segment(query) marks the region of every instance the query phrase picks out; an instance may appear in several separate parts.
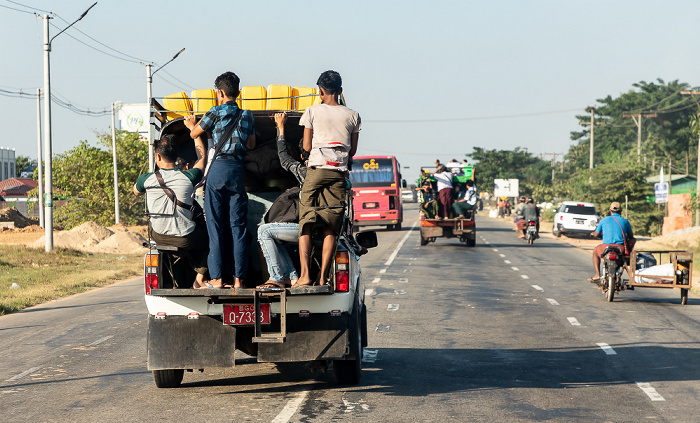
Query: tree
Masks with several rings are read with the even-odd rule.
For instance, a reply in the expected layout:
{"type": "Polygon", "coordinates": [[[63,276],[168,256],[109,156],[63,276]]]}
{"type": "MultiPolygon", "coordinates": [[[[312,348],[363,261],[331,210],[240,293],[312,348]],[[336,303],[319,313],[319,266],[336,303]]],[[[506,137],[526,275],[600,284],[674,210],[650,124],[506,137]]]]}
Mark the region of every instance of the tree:
{"type": "Polygon", "coordinates": [[[469,157],[478,162],[474,169],[478,188],[490,191],[494,189],[494,179],[518,179],[521,195],[537,196],[538,200],[545,199],[539,196],[548,195],[548,190],[544,187],[551,187],[551,165],[549,161],[544,161],[517,147],[513,150],[487,150],[480,147],[474,147],[469,157]]]}
{"type": "Polygon", "coordinates": [[[37,161],[27,156],[17,156],[15,159],[16,167],[15,165],[16,173],[15,177],[20,177],[22,172],[26,171],[31,172],[37,167],[37,161]]]}
{"type": "MultiPolygon", "coordinates": [[[[111,142],[111,133],[97,133],[98,143],[109,148],[107,149],[91,146],[84,139],[78,146],[67,152],[56,156],[53,161],[53,177],[54,195],[66,196],[66,203],[54,212],[57,225],[69,228],[90,220],[106,226],[114,224],[114,193],[111,142]]],[[[138,138],[138,134],[121,131],[117,131],[117,149],[120,209],[120,221],[125,224],[134,224],[143,219],[144,207],[142,198],[133,195],[133,186],[138,176],[145,171],[147,163],[147,145],[138,138]]]]}

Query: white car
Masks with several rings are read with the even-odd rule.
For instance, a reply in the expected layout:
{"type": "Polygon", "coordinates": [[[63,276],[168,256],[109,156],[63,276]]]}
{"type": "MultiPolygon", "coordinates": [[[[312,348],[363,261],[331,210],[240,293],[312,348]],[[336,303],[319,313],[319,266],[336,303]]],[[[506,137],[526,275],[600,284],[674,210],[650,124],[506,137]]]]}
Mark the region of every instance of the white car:
{"type": "Polygon", "coordinates": [[[591,203],[581,202],[566,201],[561,203],[555,213],[553,227],[552,231],[555,236],[559,237],[563,234],[568,236],[573,235],[588,235],[595,230],[599,220],[599,216],[595,208],[595,205],[591,203]]]}
{"type": "Polygon", "coordinates": [[[415,185],[411,185],[407,188],[403,188],[401,191],[402,201],[405,202],[409,203],[413,203],[418,201],[417,196],[417,192],[415,189],[415,185]]]}

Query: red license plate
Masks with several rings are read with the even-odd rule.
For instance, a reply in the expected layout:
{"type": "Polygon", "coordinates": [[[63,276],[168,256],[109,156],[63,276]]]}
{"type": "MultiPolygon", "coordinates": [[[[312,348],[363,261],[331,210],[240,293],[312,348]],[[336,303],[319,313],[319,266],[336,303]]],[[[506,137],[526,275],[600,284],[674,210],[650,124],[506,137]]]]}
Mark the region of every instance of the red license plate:
{"type": "MultiPolygon", "coordinates": [[[[223,324],[228,325],[255,325],[255,308],[253,304],[224,304],[223,309],[223,324]]],[[[260,305],[260,316],[262,324],[270,324],[270,304],[264,303],[260,305]]]]}

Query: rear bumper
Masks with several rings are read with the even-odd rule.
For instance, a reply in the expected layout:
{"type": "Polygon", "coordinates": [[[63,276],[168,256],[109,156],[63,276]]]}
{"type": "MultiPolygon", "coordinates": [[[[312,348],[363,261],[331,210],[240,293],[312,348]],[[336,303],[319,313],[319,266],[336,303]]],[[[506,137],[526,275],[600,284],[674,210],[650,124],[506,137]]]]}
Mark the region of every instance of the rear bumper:
{"type": "Polygon", "coordinates": [[[376,226],[395,225],[401,222],[395,218],[391,219],[387,218],[388,219],[368,220],[354,220],[353,224],[355,227],[366,226],[376,226]]]}

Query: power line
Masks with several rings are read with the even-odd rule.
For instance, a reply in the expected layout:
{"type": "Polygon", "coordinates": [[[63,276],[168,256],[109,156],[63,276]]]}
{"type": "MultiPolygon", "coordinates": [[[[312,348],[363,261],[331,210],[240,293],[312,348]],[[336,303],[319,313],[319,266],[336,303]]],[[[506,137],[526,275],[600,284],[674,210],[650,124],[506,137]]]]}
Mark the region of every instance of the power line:
{"type": "Polygon", "coordinates": [[[365,122],[378,123],[419,123],[442,122],[472,121],[481,120],[485,120],[504,119],[525,117],[545,115],[574,112],[575,111],[580,111],[580,107],[576,109],[571,109],[552,111],[537,112],[521,114],[488,116],[476,117],[449,118],[443,119],[419,119],[421,120],[412,119],[400,120],[402,119],[392,120],[365,120],[365,122]]]}
{"type": "Polygon", "coordinates": [[[4,5],[0,5],[0,7],[16,11],[24,13],[26,13],[34,15],[36,13],[23,10],[19,9],[4,5]]]}
{"type": "MultiPolygon", "coordinates": [[[[121,60],[133,63],[141,63],[137,60],[132,60],[117,56],[99,49],[96,47],[92,46],[77,38],[69,33],[66,33],[67,36],[84,45],[94,50],[111,57],[121,60]]],[[[52,23],[50,25],[57,29],[61,29],[59,27],[52,23]]]]}
{"type": "Polygon", "coordinates": [[[191,90],[195,90],[198,88],[195,88],[184,82],[180,80],[171,74],[164,70],[162,70],[160,71],[168,75],[191,90]]]}
{"type": "Polygon", "coordinates": [[[52,12],[43,10],[32,6],[28,6],[15,1],[10,0],[6,0],[7,2],[23,7],[36,11],[42,12],[43,13],[52,14],[52,12]]]}
{"type": "MultiPolygon", "coordinates": [[[[98,111],[90,110],[89,106],[84,109],[76,106],[68,100],[63,100],[52,93],[51,98],[54,103],[59,106],[72,111],[77,114],[85,116],[96,117],[104,116],[110,114],[112,110],[107,110],[107,108],[101,108],[104,110],[98,111]]],[[[11,91],[0,88],[0,96],[27,99],[36,99],[36,93],[28,93],[21,89],[18,91],[11,91]]]]}

